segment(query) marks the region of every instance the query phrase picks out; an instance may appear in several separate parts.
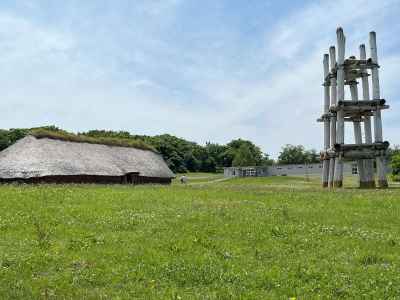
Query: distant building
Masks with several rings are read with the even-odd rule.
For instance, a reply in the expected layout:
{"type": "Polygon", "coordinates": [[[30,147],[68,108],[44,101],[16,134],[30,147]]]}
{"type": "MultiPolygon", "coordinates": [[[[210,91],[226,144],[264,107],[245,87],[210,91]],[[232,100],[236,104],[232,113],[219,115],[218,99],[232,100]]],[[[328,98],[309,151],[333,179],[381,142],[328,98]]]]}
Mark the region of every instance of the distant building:
{"type": "MultiPolygon", "coordinates": [[[[318,176],[322,174],[322,163],[316,163],[312,164],[294,164],[284,165],[262,166],[236,167],[230,167],[224,168],[224,177],[257,177],[280,176],[297,176],[318,175],[318,176]]],[[[357,164],[352,162],[344,162],[344,175],[358,175],[357,164]]]]}
{"type": "Polygon", "coordinates": [[[161,155],[153,151],[127,147],[81,142],[74,142],[49,138],[37,138],[33,136],[27,136],[0,153],[0,182],[47,183],[84,183],[143,184],[147,183],[164,184],[169,184],[175,175],[168,167],[161,155]]]}

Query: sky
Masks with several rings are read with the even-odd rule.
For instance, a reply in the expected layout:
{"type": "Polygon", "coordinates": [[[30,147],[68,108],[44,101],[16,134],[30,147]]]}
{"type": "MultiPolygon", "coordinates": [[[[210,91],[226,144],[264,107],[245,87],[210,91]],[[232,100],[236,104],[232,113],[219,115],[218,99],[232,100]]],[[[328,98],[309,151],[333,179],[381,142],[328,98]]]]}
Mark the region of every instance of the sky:
{"type": "MultiPolygon", "coordinates": [[[[400,145],[400,89],[398,70],[400,66],[400,0],[277,1],[259,0],[64,0],[1,0],[0,8],[0,128],[11,128],[53,125],[76,132],[92,129],[126,130],[136,134],[154,135],[168,133],[202,144],[207,142],[226,143],[235,138],[249,139],[274,158],[285,144],[299,144],[319,150],[323,144],[323,126],[315,121],[322,114],[323,96],[323,79],[322,56],[336,40],[336,27],[343,26],[347,40],[346,56],[358,55],[358,46],[362,43],[368,44],[368,33],[373,30],[377,32],[382,96],[392,108],[383,112],[383,127],[384,139],[400,145]]],[[[346,142],[354,141],[352,127],[347,127],[346,142]]]]}

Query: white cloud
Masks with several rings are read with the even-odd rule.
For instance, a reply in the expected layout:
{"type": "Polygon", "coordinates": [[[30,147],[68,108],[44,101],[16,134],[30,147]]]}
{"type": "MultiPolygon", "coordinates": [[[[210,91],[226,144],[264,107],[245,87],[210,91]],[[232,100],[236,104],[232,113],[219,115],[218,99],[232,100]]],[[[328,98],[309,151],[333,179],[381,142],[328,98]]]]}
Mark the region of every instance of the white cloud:
{"type": "MultiPolygon", "coordinates": [[[[321,86],[322,78],[322,56],[335,41],[335,25],[326,26],[331,19],[333,24],[339,24],[345,28],[348,39],[348,54],[357,54],[357,47],[361,42],[368,43],[368,31],[376,28],[386,31],[391,30],[383,25],[386,16],[397,2],[393,1],[368,3],[364,1],[339,1],[315,4],[284,20],[271,31],[267,33],[265,55],[270,62],[270,70],[260,84],[247,86],[243,85],[235,86],[236,90],[242,88],[242,99],[246,99],[237,110],[237,114],[229,120],[241,124],[255,114],[259,116],[253,128],[244,127],[238,134],[253,138],[256,142],[276,155],[282,145],[286,143],[301,144],[319,149],[322,143],[322,125],[315,123],[322,110],[323,90],[321,86]],[[343,13],[342,9],[346,4],[346,10],[355,13],[343,13]],[[378,9],[381,14],[375,14],[378,9]]],[[[394,81],[382,85],[388,88],[392,95],[398,94],[398,88],[394,81]]],[[[385,69],[384,81],[389,76],[396,79],[395,70],[385,69]]],[[[400,57],[398,53],[387,63],[394,68],[397,64],[393,60],[397,61],[400,57]]],[[[397,136],[392,134],[393,130],[387,129],[387,138],[399,141],[397,136]]],[[[353,138],[352,130],[349,126],[346,139],[349,143],[353,138]]],[[[228,96],[225,103],[240,103],[240,99],[232,102],[228,96]]],[[[388,118],[399,115],[393,108],[392,115],[388,114],[388,118]]],[[[385,41],[379,40],[381,49],[385,47],[385,41]]],[[[232,124],[226,124],[225,128],[229,128],[232,124]]],[[[225,90],[225,86],[220,87],[225,90]]]]}
{"type": "Polygon", "coordinates": [[[8,62],[11,60],[26,60],[56,52],[60,52],[67,51],[73,47],[73,41],[71,37],[48,28],[42,28],[25,19],[10,14],[0,13],[0,33],[1,59],[8,62]]]}
{"type": "MultiPolygon", "coordinates": [[[[123,129],[142,134],[170,133],[203,143],[207,141],[225,142],[238,137],[251,139],[275,156],[285,143],[302,144],[320,149],[322,141],[322,126],[315,122],[322,110],[322,55],[335,40],[335,31],[337,24],[344,27],[349,41],[348,53],[356,51],[359,43],[368,41],[368,30],[377,30],[380,49],[392,48],[394,41],[387,38],[396,30],[396,26],[388,26],[384,21],[396,14],[396,1],[325,1],[305,7],[294,14],[280,19],[278,23],[253,38],[265,40],[264,47],[255,49],[240,43],[240,38],[232,27],[216,28],[211,32],[190,32],[191,28],[184,29],[188,20],[177,19],[182,1],[172,0],[164,1],[158,0],[126,5],[126,11],[101,11],[102,15],[91,18],[91,9],[81,8],[79,16],[67,16],[55,26],[36,22],[17,13],[0,13],[0,78],[2,85],[0,109],[4,114],[0,121],[0,127],[28,127],[49,123],[77,131],[95,128],[123,129]],[[134,10],[137,18],[129,17],[134,10]],[[346,5],[346,12],[341,11],[346,5]]],[[[399,52],[382,57],[382,91],[386,98],[399,95],[396,79],[396,67],[400,62],[399,52]]],[[[400,142],[395,134],[398,102],[392,104],[393,110],[384,114],[388,121],[384,131],[389,140],[400,142]]]]}

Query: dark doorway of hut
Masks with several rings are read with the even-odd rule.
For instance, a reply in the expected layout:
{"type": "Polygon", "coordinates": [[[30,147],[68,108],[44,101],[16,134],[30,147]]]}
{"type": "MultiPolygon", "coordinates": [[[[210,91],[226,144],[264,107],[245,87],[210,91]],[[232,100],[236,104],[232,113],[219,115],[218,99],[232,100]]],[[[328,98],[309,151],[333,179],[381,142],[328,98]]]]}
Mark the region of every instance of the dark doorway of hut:
{"type": "Polygon", "coordinates": [[[128,173],[124,176],[123,177],[123,184],[139,184],[139,173],[137,172],[131,172],[133,173],[128,173]]]}

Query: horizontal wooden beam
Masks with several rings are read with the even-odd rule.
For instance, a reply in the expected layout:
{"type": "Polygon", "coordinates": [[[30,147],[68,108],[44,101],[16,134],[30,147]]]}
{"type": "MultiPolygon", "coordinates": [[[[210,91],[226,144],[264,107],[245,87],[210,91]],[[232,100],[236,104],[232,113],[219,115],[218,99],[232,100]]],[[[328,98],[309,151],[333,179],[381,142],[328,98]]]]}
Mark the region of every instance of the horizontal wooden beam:
{"type": "Polygon", "coordinates": [[[378,64],[373,62],[371,58],[365,60],[363,59],[348,58],[350,59],[345,59],[343,65],[346,71],[347,70],[363,70],[368,69],[379,68],[379,66],[378,64]]]}
{"type": "Polygon", "coordinates": [[[346,115],[351,115],[355,113],[358,114],[362,114],[366,112],[371,112],[379,110],[389,109],[391,107],[387,105],[378,106],[360,105],[355,105],[353,106],[342,106],[330,107],[330,112],[344,111],[346,115]]]}
{"type": "Polygon", "coordinates": [[[333,117],[337,115],[334,113],[324,113],[326,114],[322,114],[320,118],[317,119],[317,122],[323,122],[327,120],[331,120],[332,118],[333,117]]]}
{"type": "Polygon", "coordinates": [[[364,120],[364,118],[360,116],[348,116],[350,117],[345,117],[344,120],[346,122],[363,122],[364,120]]]}
{"type": "MultiPolygon", "coordinates": [[[[358,113],[360,112],[345,112],[344,117],[345,117],[344,120],[346,122],[364,122],[366,119],[366,117],[370,117],[373,116],[373,113],[369,111],[365,111],[367,112],[358,113]]],[[[332,120],[332,118],[336,118],[337,114],[334,112],[329,112],[331,113],[323,114],[319,119],[318,117],[317,122],[323,122],[326,120],[332,120]]]]}
{"type": "Polygon", "coordinates": [[[349,101],[351,100],[340,101],[335,105],[330,107],[329,111],[332,112],[343,111],[348,114],[350,115],[354,113],[357,113],[362,114],[366,112],[372,112],[378,110],[387,109],[391,107],[387,105],[385,105],[386,101],[385,99],[378,99],[380,100],[356,101],[349,101]]]}
{"type": "Polygon", "coordinates": [[[387,141],[383,142],[377,142],[369,144],[335,144],[333,149],[337,152],[343,152],[357,150],[387,150],[391,144],[387,141]]]}
{"type": "Polygon", "coordinates": [[[349,119],[356,119],[363,118],[369,116],[373,116],[373,112],[371,111],[358,111],[354,110],[352,111],[345,111],[344,116],[349,119]]]}
{"type": "Polygon", "coordinates": [[[388,156],[385,150],[354,150],[346,152],[338,152],[331,150],[329,150],[322,153],[321,154],[321,160],[329,160],[333,158],[339,158],[343,161],[350,161],[365,160],[374,159],[378,157],[384,157],[388,156]]]}
{"type": "Polygon", "coordinates": [[[363,159],[374,159],[378,157],[386,157],[389,146],[389,142],[385,141],[386,142],[380,142],[368,144],[335,144],[334,147],[322,152],[321,153],[321,160],[327,160],[333,158],[339,158],[345,161],[353,161],[363,159]]]}
{"type": "Polygon", "coordinates": [[[355,101],[349,100],[339,101],[337,105],[340,106],[346,106],[363,105],[378,106],[385,105],[386,101],[385,99],[377,99],[375,100],[365,100],[355,101]]]}
{"type": "MultiPolygon", "coordinates": [[[[366,70],[370,69],[370,70],[381,67],[376,63],[373,62],[371,58],[365,60],[363,59],[356,59],[350,58],[346,59],[342,65],[344,67],[345,77],[345,84],[350,84],[354,79],[370,76],[366,70]]],[[[323,85],[330,85],[330,78],[337,78],[337,70],[341,66],[337,65],[332,70],[325,78],[323,85]]]]}

